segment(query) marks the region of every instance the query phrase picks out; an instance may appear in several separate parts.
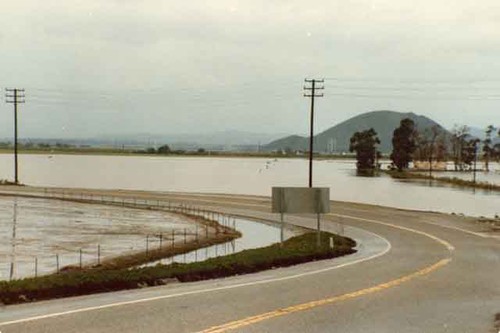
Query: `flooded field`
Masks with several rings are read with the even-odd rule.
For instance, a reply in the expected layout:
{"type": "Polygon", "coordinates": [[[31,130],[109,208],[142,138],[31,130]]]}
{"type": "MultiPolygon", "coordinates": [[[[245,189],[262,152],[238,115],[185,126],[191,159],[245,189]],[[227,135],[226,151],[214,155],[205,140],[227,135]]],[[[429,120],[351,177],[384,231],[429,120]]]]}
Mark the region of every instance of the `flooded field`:
{"type": "MultiPolygon", "coordinates": [[[[55,272],[67,265],[79,266],[81,261],[83,265],[93,265],[114,256],[154,249],[161,247],[170,247],[176,244],[182,245],[187,240],[206,236],[209,231],[204,227],[181,215],[160,211],[144,209],[136,209],[98,204],[88,204],[68,201],[0,196],[0,235],[5,241],[0,244],[0,281],[55,272]]],[[[242,233],[242,237],[227,243],[212,246],[148,264],[201,261],[210,258],[238,252],[242,250],[265,246],[281,241],[281,229],[275,226],[242,219],[222,217],[224,225],[230,225],[242,233]]],[[[298,230],[284,228],[283,233],[283,241],[298,233],[298,230]]]]}
{"type": "MultiPolygon", "coordinates": [[[[500,185],[500,164],[495,162],[490,162],[489,171],[484,171],[486,166],[481,162],[477,162],[476,167],[476,182],[485,182],[493,184],[500,185]]],[[[470,181],[473,181],[474,177],[474,173],[471,171],[455,171],[454,167],[454,163],[448,162],[446,165],[446,171],[433,170],[431,174],[435,177],[440,177],[457,178],[470,181]]],[[[418,172],[425,175],[429,174],[428,170],[423,170],[418,172]]]]}
{"type": "MultiPolygon", "coordinates": [[[[20,155],[20,181],[28,185],[117,189],[135,189],[157,191],[181,191],[215,193],[249,194],[270,196],[272,186],[307,186],[308,162],[304,159],[225,158],[199,157],[165,157],[117,156],[41,155],[20,155]]],[[[474,216],[493,216],[500,213],[500,193],[454,187],[446,185],[415,181],[398,181],[386,176],[374,178],[355,177],[355,162],[351,160],[338,160],[336,161],[314,161],[314,185],[330,187],[332,200],[358,202],[410,209],[461,213],[474,216]]],[[[12,155],[0,155],[0,178],[12,178],[12,155]]],[[[497,175],[500,167],[497,163],[491,163],[492,175],[497,175]]]]}
{"type": "MultiPolygon", "coordinates": [[[[81,257],[84,264],[97,264],[98,256],[104,258],[132,251],[144,250],[147,242],[153,247],[157,245],[158,238],[146,238],[152,235],[186,229],[188,234],[194,234],[194,225],[174,214],[166,212],[40,199],[0,197],[0,236],[10,241],[0,243],[0,280],[35,274],[34,269],[40,274],[56,271],[56,266],[77,265],[81,257]]],[[[50,155],[20,155],[20,180],[27,185],[116,189],[134,189],[156,191],[181,191],[215,193],[249,194],[270,196],[271,186],[307,186],[307,160],[298,159],[159,157],[50,155]]],[[[330,187],[332,200],[359,202],[411,209],[461,213],[478,216],[493,216],[500,213],[500,193],[456,187],[422,181],[395,180],[387,176],[369,178],[355,177],[354,161],[339,160],[335,161],[316,161],[314,165],[314,185],[330,187]]],[[[279,228],[238,219],[236,228],[243,232],[244,237],[233,242],[204,249],[173,258],[176,262],[188,262],[234,252],[247,248],[263,246],[279,240],[279,228]]],[[[3,178],[11,178],[12,158],[8,155],[0,155],[0,173],[3,178]]],[[[498,183],[498,164],[493,164],[488,181],[498,183]]],[[[455,173],[446,171],[447,176],[455,173]]]]}
{"type": "MultiPolygon", "coordinates": [[[[476,172],[476,182],[485,182],[493,184],[500,185],[500,170],[498,171],[494,171],[486,172],[480,171],[476,172]]],[[[472,171],[464,172],[447,171],[443,172],[437,171],[433,171],[432,174],[435,177],[440,177],[457,178],[470,181],[473,181],[474,176],[472,171]]],[[[423,174],[428,174],[428,172],[420,172],[423,174]]]]}
{"type": "MultiPolygon", "coordinates": [[[[39,274],[56,271],[57,259],[61,268],[67,265],[79,264],[81,249],[83,264],[96,264],[99,254],[102,259],[131,251],[144,251],[146,244],[146,237],[162,233],[170,236],[175,229],[179,238],[183,237],[185,228],[189,236],[195,232],[195,224],[179,215],[166,212],[70,202],[55,200],[24,198],[20,197],[0,197],[0,236],[3,241],[0,244],[0,280],[30,275],[34,275],[35,265],[39,274]]],[[[156,246],[157,239],[150,239],[150,246],[156,246]]]]}

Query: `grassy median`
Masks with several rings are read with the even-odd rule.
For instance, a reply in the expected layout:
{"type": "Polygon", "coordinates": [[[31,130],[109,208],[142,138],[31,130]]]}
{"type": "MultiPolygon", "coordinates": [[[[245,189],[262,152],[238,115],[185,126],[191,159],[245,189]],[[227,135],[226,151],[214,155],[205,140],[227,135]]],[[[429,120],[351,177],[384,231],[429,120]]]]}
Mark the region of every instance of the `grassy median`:
{"type": "Polygon", "coordinates": [[[291,238],[282,244],[274,244],[263,248],[247,250],[230,255],[210,259],[200,262],[184,264],[176,263],[168,265],[159,265],[152,267],[129,269],[103,269],[87,271],[71,271],[34,278],[29,278],[7,282],[0,282],[0,301],[4,304],[10,304],[103,292],[137,288],[165,284],[169,281],[195,281],[216,278],[255,272],[278,267],[284,267],[309,261],[333,258],[355,252],[356,243],[351,239],[328,233],[321,232],[321,246],[316,247],[316,233],[308,233],[291,238]],[[334,239],[334,247],[330,249],[330,238],[334,239]]]}

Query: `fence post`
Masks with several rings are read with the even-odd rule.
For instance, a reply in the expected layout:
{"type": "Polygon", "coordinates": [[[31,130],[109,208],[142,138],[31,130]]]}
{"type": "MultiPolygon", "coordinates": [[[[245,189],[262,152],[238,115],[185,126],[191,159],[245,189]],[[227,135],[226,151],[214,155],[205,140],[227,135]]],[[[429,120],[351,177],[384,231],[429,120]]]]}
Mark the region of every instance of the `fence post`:
{"type": "Polygon", "coordinates": [[[198,242],[198,225],[196,225],[195,228],[195,240],[197,244],[198,242]]]}
{"type": "Polygon", "coordinates": [[[60,269],[59,264],[59,256],[60,255],[56,254],[56,263],[57,273],[59,273],[59,267],[60,269]]]}
{"type": "Polygon", "coordinates": [[[37,277],[38,273],[38,260],[36,256],[35,259],[35,266],[34,264],[35,268],[35,277],[37,277]]]}
{"type": "Polygon", "coordinates": [[[172,233],[172,248],[176,247],[175,246],[175,231],[173,228],[172,233]]]}
{"type": "Polygon", "coordinates": [[[97,251],[97,265],[100,265],[100,263],[101,249],[100,244],[98,244],[97,251]]]}
{"type": "Polygon", "coordinates": [[[159,240],[160,244],[159,242],[159,248],[162,249],[162,245],[163,237],[161,232],[159,236],[159,240]]]}

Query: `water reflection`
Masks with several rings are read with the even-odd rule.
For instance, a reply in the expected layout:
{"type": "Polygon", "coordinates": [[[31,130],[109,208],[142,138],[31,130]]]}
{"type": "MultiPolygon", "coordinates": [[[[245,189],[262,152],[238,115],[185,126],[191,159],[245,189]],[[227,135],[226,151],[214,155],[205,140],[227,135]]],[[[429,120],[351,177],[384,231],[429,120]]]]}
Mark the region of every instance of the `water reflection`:
{"type": "MultiPolygon", "coordinates": [[[[233,254],[244,250],[262,247],[279,242],[281,237],[281,228],[274,225],[270,225],[243,219],[235,218],[235,228],[242,233],[242,237],[228,242],[196,250],[188,253],[175,256],[171,258],[167,258],[147,264],[146,266],[152,266],[158,264],[170,264],[174,262],[187,263],[201,261],[211,258],[233,254]]],[[[283,239],[286,240],[295,235],[294,231],[285,228],[283,231],[283,239]]]]}
{"type": "Polygon", "coordinates": [[[17,197],[0,197],[0,237],[3,241],[0,245],[0,281],[56,272],[58,262],[61,268],[70,265],[79,265],[80,261],[85,265],[97,264],[100,249],[101,259],[128,252],[143,251],[148,244],[148,237],[150,247],[158,246],[158,238],[151,235],[169,235],[174,232],[179,243],[185,232],[188,238],[193,237],[198,230],[197,226],[185,220],[181,216],[160,211],[131,209],[120,207],[106,206],[41,199],[17,197]]]}

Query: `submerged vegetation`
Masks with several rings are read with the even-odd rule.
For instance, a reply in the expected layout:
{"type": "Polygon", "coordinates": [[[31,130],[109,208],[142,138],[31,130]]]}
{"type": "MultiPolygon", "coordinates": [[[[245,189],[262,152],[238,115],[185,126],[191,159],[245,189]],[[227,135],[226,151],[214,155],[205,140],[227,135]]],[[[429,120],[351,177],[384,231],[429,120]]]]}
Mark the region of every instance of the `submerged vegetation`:
{"type": "Polygon", "coordinates": [[[350,152],[355,152],[357,161],[356,166],[358,176],[374,176],[379,168],[378,160],[381,156],[380,152],[377,151],[377,146],[380,142],[376,132],[372,127],[368,130],[354,133],[350,140],[350,144],[349,148],[350,152]]]}
{"type": "Polygon", "coordinates": [[[435,181],[452,185],[462,187],[467,187],[487,190],[494,191],[500,191],[500,185],[490,183],[486,182],[476,182],[455,177],[438,177],[426,174],[416,172],[404,171],[400,172],[395,170],[387,170],[384,172],[396,179],[419,179],[426,180],[435,181]]]}
{"type": "Polygon", "coordinates": [[[103,292],[137,288],[165,284],[171,281],[178,281],[182,282],[202,280],[255,272],[276,267],[284,267],[309,261],[332,258],[353,253],[356,243],[351,239],[328,233],[321,232],[321,246],[316,245],[316,233],[309,233],[294,237],[289,239],[282,244],[277,243],[263,248],[247,250],[227,256],[212,258],[204,261],[184,264],[177,263],[130,269],[117,269],[103,268],[86,271],[68,271],[36,278],[29,278],[7,282],[0,282],[0,303],[9,304],[103,292]],[[330,239],[333,239],[334,248],[330,248],[330,239]]]}

